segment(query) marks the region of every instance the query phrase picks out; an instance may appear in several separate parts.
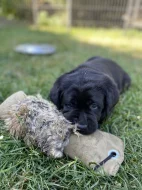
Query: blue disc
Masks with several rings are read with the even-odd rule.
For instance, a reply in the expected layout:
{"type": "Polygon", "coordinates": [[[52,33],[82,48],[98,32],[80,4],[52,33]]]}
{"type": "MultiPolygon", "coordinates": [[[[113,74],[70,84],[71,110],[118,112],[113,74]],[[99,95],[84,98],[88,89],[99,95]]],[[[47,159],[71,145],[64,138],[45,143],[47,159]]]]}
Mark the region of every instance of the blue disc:
{"type": "Polygon", "coordinates": [[[54,46],[47,44],[21,44],[17,46],[16,45],[15,51],[19,53],[27,54],[32,55],[49,55],[55,53],[56,49],[54,46]]]}

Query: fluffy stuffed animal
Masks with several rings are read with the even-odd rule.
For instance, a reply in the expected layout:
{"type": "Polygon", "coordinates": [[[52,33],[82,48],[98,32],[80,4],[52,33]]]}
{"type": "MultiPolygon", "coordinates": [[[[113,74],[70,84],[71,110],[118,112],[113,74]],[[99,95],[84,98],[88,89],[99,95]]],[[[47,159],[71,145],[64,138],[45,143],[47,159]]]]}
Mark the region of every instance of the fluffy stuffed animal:
{"type": "Polygon", "coordinates": [[[35,97],[33,96],[27,96],[21,91],[16,93],[11,96],[1,104],[0,109],[0,118],[5,120],[5,124],[12,135],[19,139],[23,139],[28,146],[32,145],[37,146],[45,153],[49,156],[52,156],[56,158],[62,157],[64,148],[69,142],[70,130],[73,126],[68,122],[56,108],[53,104],[45,100],[40,96],[35,97]]]}
{"type": "Polygon", "coordinates": [[[12,135],[19,139],[23,139],[28,146],[32,145],[37,146],[48,156],[51,156],[55,158],[63,157],[63,152],[73,158],[77,157],[79,159],[89,167],[91,167],[95,170],[102,167],[103,171],[110,175],[115,175],[117,172],[121,163],[123,162],[124,156],[124,149],[123,142],[119,138],[115,136],[98,130],[93,134],[85,136],[83,135],[76,135],[74,132],[76,127],[66,120],[63,116],[56,108],[53,104],[45,100],[40,96],[27,96],[24,92],[20,91],[7,98],[0,106],[0,119],[4,120],[7,128],[12,135]]]}

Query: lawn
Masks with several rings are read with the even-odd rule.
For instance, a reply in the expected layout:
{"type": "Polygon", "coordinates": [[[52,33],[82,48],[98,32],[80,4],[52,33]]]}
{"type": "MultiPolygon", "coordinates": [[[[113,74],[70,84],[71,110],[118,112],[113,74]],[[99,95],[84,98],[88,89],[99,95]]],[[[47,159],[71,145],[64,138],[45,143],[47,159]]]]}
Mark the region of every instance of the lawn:
{"type": "Polygon", "coordinates": [[[87,190],[93,189],[98,190],[142,190],[142,99],[142,32],[133,30],[125,31],[117,29],[74,29],[67,31],[63,28],[51,28],[42,27],[38,28],[26,26],[17,25],[13,26],[6,26],[0,29],[0,103],[11,94],[22,89],[25,93],[34,95],[38,93],[42,94],[44,98],[48,98],[49,92],[56,78],[65,72],[70,70],[92,56],[97,55],[107,57],[112,59],[119,63],[130,75],[132,79],[132,86],[126,93],[122,95],[119,102],[115,108],[112,115],[102,124],[102,130],[109,132],[110,125],[114,134],[121,138],[125,144],[125,159],[117,175],[114,177],[103,176],[85,167],[82,163],[77,160],[72,160],[65,157],[59,160],[48,158],[37,149],[27,148],[22,141],[16,140],[7,133],[3,128],[4,124],[0,121],[0,135],[3,135],[3,139],[0,140],[0,190],[45,190],[52,189],[87,190]],[[57,53],[51,56],[31,56],[14,53],[13,48],[18,44],[27,42],[42,43],[49,43],[57,46],[57,53]]]}

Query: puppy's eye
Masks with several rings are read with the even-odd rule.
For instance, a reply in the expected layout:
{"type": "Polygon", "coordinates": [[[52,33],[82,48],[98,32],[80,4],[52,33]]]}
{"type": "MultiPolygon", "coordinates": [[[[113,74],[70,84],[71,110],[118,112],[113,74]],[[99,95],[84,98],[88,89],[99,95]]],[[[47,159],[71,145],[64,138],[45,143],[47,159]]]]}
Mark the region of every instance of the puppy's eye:
{"type": "Polygon", "coordinates": [[[74,106],[71,104],[65,104],[65,107],[68,108],[72,108],[74,106]]]}
{"type": "Polygon", "coordinates": [[[99,108],[98,107],[96,104],[92,104],[91,107],[94,111],[95,110],[99,108]]]}

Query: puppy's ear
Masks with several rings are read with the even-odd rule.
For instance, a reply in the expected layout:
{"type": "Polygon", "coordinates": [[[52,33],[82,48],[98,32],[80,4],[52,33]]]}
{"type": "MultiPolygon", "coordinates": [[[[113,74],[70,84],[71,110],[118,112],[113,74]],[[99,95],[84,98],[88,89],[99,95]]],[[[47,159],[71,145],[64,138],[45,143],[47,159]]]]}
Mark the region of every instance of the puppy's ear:
{"type": "Polygon", "coordinates": [[[109,116],[114,106],[115,106],[119,99],[119,92],[117,86],[113,80],[109,78],[107,78],[104,83],[103,85],[104,87],[104,92],[105,96],[104,101],[104,108],[102,112],[101,119],[102,122],[107,116],[109,116]]]}
{"type": "Polygon", "coordinates": [[[54,85],[51,90],[49,96],[50,100],[56,105],[59,110],[61,109],[61,103],[62,99],[61,101],[62,96],[61,98],[62,94],[62,90],[61,86],[60,79],[56,79],[58,80],[54,83],[54,85]]]}

